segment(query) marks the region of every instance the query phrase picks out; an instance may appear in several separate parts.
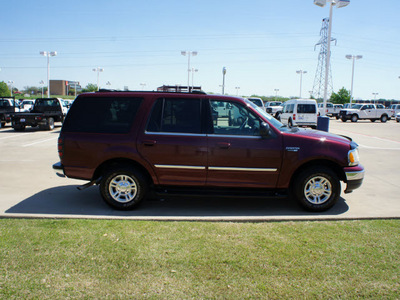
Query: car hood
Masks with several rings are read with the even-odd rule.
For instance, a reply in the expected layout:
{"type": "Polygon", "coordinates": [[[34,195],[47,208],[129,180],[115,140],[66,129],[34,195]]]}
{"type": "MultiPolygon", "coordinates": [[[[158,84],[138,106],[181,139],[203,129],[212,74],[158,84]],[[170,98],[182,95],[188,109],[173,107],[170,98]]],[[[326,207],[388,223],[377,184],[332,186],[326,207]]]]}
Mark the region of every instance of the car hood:
{"type": "Polygon", "coordinates": [[[289,130],[289,133],[297,136],[301,136],[306,138],[317,139],[321,140],[322,139],[328,141],[332,141],[338,143],[350,144],[353,142],[351,138],[346,136],[338,135],[323,131],[310,129],[298,128],[294,127],[289,130]]]}

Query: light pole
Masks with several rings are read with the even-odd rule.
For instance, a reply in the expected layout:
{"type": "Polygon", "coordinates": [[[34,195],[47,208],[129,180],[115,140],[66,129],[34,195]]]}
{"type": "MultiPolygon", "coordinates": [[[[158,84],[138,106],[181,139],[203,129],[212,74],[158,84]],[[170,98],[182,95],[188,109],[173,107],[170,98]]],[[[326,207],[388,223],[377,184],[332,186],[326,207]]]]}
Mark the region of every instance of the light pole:
{"type": "Polygon", "coordinates": [[[104,69],[100,67],[96,67],[98,68],[93,68],[92,71],[97,72],[97,88],[98,88],[97,90],[99,91],[99,73],[104,71],[104,69]]]}
{"type": "Polygon", "coordinates": [[[44,82],[42,79],[39,83],[41,86],[41,98],[43,98],[43,94],[44,82]]]}
{"type": "Polygon", "coordinates": [[[236,91],[236,96],[238,96],[238,94],[240,87],[235,87],[236,91]]]}
{"type": "MultiPolygon", "coordinates": [[[[330,49],[331,42],[332,22],[332,16],[333,6],[335,5],[339,8],[347,6],[350,2],[350,0],[328,0],[328,3],[330,3],[330,8],[328,28],[328,36],[326,41],[327,45],[327,52],[325,66],[325,73],[324,94],[323,105],[322,116],[318,118],[317,128],[325,131],[329,131],[329,119],[326,115],[326,106],[328,95],[328,82],[329,76],[330,58],[331,54],[330,49]],[[318,125],[321,123],[321,126],[318,125]]],[[[314,0],[314,4],[321,7],[325,7],[327,0],[314,0]]]]}
{"type": "Polygon", "coordinates": [[[194,87],[194,73],[199,71],[197,70],[199,69],[196,69],[192,67],[191,69],[192,75],[192,91],[194,87]]]}
{"type": "Polygon", "coordinates": [[[57,54],[57,52],[55,51],[41,51],[40,54],[46,57],[47,57],[47,97],[50,98],[50,59],[49,61],[50,56],[56,56],[57,54]]]}
{"type": "Polygon", "coordinates": [[[280,89],[274,89],[275,93],[275,100],[277,100],[277,94],[279,90],[280,89]]]}
{"type": "Polygon", "coordinates": [[[376,96],[380,93],[375,92],[371,93],[374,95],[374,105],[376,101],[376,96]]]}
{"type": "Polygon", "coordinates": [[[353,89],[354,73],[355,60],[357,59],[361,59],[362,57],[362,55],[346,55],[345,57],[352,60],[352,77],[351,82],[350,99],[350,107],[352,102],[353,89]]]}
{"type": "Polygon", "coordinates": [[[307,72],[308,71],[298,70],[295,72],[298,74],[300,74],[300,87],[299,98],[301,98],[302,88],[302,78],[303,74],[306,74],[307,72]]]}
{"type": "Polygon", "coordinates": [[[11,93],[11,98],[13,95],[13,85],[14,81],[10,80],[8,82],[11,88],[10,87],[11,93]]]}
{"type": "Polygon", "coordinates": [[[181,55],[186,56],[188,56],[188,77],[187,84],[188,92],[190,92],[190,56],[195,56],[199,53],[196,51],[181,51],[181,55]]]}
{"type": "Polygon", "coordinates": [[[225,83],[226,68],[227,67],[223,67],[222,74],[223,72],[223,76],[222,91],[222,95],[224,95],[225,83]]]}

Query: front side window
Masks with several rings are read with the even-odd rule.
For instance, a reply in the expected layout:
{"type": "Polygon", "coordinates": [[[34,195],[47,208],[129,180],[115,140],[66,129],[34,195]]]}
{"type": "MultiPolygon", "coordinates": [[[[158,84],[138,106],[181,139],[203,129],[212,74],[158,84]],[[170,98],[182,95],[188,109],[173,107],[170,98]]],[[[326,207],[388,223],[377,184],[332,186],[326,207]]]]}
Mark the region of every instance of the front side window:
{"type": "Polygon", "coordinates": [[[201,103],[200,99],[190,99],[172,98],[168,99],[162,98],[157,100],[153,108],[146,130],[149,132],[158,132],[181,133],[201,133],[201,103]]]}
{"type": "Polygon", "coordinates": [[[245,107],[233,102],[217,100],[210,100],[212,116],[213,124],[213,130],[214,134],[231,135],[240,135],[255,136],[259,135],[261,122],[259,118],[245,107]]]}

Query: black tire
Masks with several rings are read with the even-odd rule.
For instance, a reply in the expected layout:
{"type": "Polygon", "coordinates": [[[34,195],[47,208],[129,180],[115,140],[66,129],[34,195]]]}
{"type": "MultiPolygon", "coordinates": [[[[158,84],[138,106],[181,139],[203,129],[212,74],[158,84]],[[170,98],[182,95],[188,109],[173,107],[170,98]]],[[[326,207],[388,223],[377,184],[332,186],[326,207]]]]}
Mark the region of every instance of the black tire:
{"type": "Polygon", "coordinates": [[[103,174],[103,178],[100,184],[100,192],[103,199],[107,204],[116,209],[121,210],[130,210],[135,208],[145,197],[148,191],[148,184],[142,174],[133,168],[120,166],[108,170],[103,174]]]}
{"type": "Polygon", "coordinates": [[[357,122],[358,120],[358,115],[355,114],[351,116],[351,122],[357,122]]]}
{"type": "Polygon", "coordinates": [[[341,117],[341,121],[343,122],[347,122],[347,119],[345,117],[341,117]]]}
{"type": "Polygon", "coordinates": [[[375,122],[377,120],[375,119],[370,119],[371,122],[375,122]]]}
{"type": "Polygon", "coordinates": [[[15,125],[14,128],[15,131],[20,132],[25,131],[25,128],[27,128],[23,125],[15,125]]]}
{"type": "Polygon", "coordinates": [[[6,122],[1,122],[1,128],[4,128],[6,124],[6,122]]]}
{"type": "Polygon", "coordinates": [[[382,115],[380,119],[380,120],[382,123],[386,123],[388,119],[388,116],[386,115],[382,115]]]}
{"type": "Polygon", "coordinates": [[[289,119],[288,123],[288,127],[293,127],[293,124],[291,119],[289,119]]]}
{"type": "Polygon", "coordinates": [[[48,123],[46,129],[51,131],[52,130],[55,128],[54,122],[54,118],[50,117],[49,119],[48,117],[48,121],[47,119],[48,123]]]}
{"type": "Polygon", "coordinates": [[[301,206],[308,211],[317,212],[322,212],[332,207],[338,200],[340,196],[341,187],[340,186],[340,182],[337,176],[330,168],[321,166],[315,166],[306,169],[299,174],[294,180],[293,195],[301,206]]]}

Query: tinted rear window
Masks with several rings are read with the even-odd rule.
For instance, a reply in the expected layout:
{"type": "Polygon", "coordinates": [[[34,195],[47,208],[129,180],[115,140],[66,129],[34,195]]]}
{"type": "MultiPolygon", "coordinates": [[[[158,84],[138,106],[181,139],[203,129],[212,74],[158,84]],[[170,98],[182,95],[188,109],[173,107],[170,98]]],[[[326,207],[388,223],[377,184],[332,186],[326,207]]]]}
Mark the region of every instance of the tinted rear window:
{"type": "Polygon", "coordinates": [[[312,104],[298,104],[297,111],[299,113],[306,113],[304,114],[311,113],[316,113],[316,105],[312,104]]]}
{"type": "Polygon", "coordinates": [[[106,97],[101,97],[95,98],[89,97],[87,98],[78,98],[71,107],[68,113],[62,129],[63,131],[74,132],[103,133],[128,133],[143,99],[141,98],[124,98],[120,97],[116,98],[106,97]]]}

